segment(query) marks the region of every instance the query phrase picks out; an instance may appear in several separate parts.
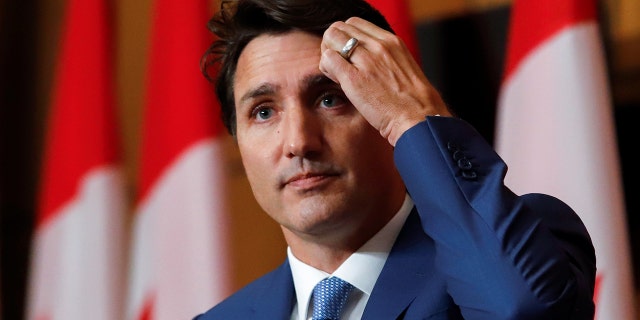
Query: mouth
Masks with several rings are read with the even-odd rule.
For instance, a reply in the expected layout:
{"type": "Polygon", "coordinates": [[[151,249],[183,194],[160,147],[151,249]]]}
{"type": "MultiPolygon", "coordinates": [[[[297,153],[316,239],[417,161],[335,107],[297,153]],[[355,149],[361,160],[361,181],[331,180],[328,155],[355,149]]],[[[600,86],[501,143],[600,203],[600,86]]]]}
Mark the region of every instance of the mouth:
{"type": "Polygon", "coordinates": [[[292,188],[298,190],[305,191],[319,188],[329,183],[339,175],[335,173],[323,172],[319,173],[315,172],[308,172],[294,175],[285,181],[282,186],[283,188],[287,187],[292,188]]]}

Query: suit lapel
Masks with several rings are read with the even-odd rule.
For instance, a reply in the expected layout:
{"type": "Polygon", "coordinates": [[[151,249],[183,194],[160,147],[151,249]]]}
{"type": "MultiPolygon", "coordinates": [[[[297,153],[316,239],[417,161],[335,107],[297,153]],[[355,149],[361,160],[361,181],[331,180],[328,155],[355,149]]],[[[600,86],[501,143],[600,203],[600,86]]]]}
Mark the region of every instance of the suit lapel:
{"type": "Polygon", "coordinates": [[[424,234],[416,208],[414,207],[396,240],[383,269],[375,285],[364,312],[362,319],[400,319],[409,305],[423,289],[429,276],[424,271],[429,270],[433,263],[435,252],[429,238],[424,234]]]}
{"type": "MultiPolygon", "coordinates": [[[[414,299],[422,292],[431,275],[425,274],[425,270],[431,270],[435,253],[431,239],[424,234],[418,214],[414,207],[398,236],[375,286],[365,309],[362,319],[400,319],[414,299]]],[[[274,271],[272,275],[256,293],[252,309],[255,319],[290,319],[294,304],[296,300],[292,274],[287,260],[274,271]]]]}
{"type": "Polygon", "coordinates": [[[267,320],[278,319],[290,319],[294,304],[296,300],[293,280],[288,260],[284,260],[286,261],[273,272],[269,280],[264,282],[266,284],[256,293],[256,297],[252,309],[255,316],[254,319],[263,319],[267,320]]]}

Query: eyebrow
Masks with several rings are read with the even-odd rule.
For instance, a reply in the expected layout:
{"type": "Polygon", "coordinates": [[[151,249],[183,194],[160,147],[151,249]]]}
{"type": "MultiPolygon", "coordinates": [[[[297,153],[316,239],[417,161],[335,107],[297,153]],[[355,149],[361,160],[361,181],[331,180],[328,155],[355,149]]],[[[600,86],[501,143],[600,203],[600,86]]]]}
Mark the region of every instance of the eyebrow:
{"type": "Polygon", "coordinates": [[[338,85],[338,84],[334,82],[323,74],[313,74],[308,76],[303,79],[303,83],[306,90],[307,89],[312,88],[317,86],[338,85]]]}
{"type": "Polygon", "coordinates": [[[265,83],[249,91],[242,96],[239,101],[241,105],[242,104],[248,100],[261,96],[268,95],[275,93],[277,90],[278,86],[275,85],[270,83],[265,83]]]}
{"type": "MultiPolygon", "coordinates": [[[[270,83],[264,83],[259,86],[249,91],[243,95],[239,100],[240,104],[242,104],[248,100],[254,99],[254,98],[266,95],[271,95],[277,92],[280,87],[281,86],[270,83]]],[[[333,85],[338,86],[338,84],[334,82],[323,74],[312,74],[307,76],[302,80],[303,86],[305,90],[319,86],[324,86],[333,85]]]]}

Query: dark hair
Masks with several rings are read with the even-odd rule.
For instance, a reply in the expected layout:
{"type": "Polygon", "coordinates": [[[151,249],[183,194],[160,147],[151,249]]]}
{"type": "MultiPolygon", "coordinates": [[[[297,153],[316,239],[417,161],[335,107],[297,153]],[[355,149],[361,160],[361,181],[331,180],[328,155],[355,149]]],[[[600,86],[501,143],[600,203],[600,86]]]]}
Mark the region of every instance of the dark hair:
{"type": "Polygon", "coordinates": [[[220,101],[222,120],[229,133],[235,136],[236,124],[236,119],[233,90],[233,83],[238,60],[242,51],[251,40],[263,34],[282,34],[294,31],[302,31],[317,35],[321,37],[326,29],[333,23],[337,21],[345,21],[349,18],[355,16],[365,19],[384,29],[394,32],[382,14],[364,0],[223,0],[219,11],[208,21],[208,29],[218,37],[205,53],[201,62],[201,68],[203,73],[208,80],[215,83],[217,96],[220,101]],[[211,75],[217,73],[217,78],[211,75]]]}

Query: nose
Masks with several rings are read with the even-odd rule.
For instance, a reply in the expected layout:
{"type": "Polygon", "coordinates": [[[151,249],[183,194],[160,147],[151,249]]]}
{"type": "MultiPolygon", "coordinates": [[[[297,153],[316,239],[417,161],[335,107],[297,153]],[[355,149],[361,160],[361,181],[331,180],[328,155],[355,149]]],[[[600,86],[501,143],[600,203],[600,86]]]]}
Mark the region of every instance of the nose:
{"type": "Polygon", "coordinates": [[[322,146],[322,119],[310,109],[301,107],[290,108],[285,113],[284,120],[282,124],[283,144],[283,152],[286,157],[291,158],[297,157],[304,158],[311,158],[320,153],[322,146]]]}

